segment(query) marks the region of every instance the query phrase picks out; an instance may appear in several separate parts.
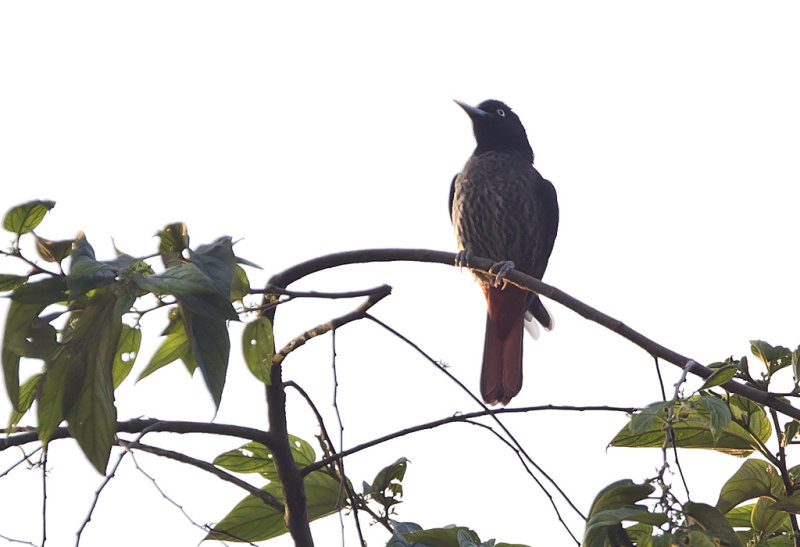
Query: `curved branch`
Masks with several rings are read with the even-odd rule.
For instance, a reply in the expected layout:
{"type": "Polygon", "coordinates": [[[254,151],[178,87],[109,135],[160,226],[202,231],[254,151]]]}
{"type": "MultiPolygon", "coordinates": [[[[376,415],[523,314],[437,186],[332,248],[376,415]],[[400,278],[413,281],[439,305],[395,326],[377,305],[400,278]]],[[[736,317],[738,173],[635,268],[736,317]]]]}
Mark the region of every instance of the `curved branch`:
{"type": "MultiPolygon", "coordinates": [[[[257,442],[272,450],[275,444],[273,434],[259,429],[226,424],[180,421],[163,421],[155,419],[135,419],[117,423],[115,431],[126,433],[157,432],[166,432],[182,434],[193,433],[203,433],[235,437],[257,442]]],[[[12,446],[19,446],[39,440],[38,431],[33,428],[29,428],[25,432],[12,434],[4,438],[0,438],[0,452],[12,446]]],[[[53,440],[72,437],[66,427],[59,427],[49,439],[53,440]]]]}
{"type": "MultiPolygon", "coordinates": [[[[563,305],[587,319],[607,328],[648,352],[651,356],[660,358],[705,379],[712,375],[713,370],[656,342],[631,328],[622,322],[588,305],[555,287],[513,269],[505,279],[517,286],[545,296],[563,305]]],[[[370,249],[342,252],[318,257],[296,265],[273,276],[269,282],[271,286],[284,287],[306,276],[323,270],[356,263],[408,261],[455,265],[455,253],[422,249],[388,249],[370,249]]],[[[730,379],[720,386],[728,391],[764,405],[790,417],[800,420],[800,409],[778,399],[772,394],[730,379]]],[[[494,263],[490,259],[474,256],[470,258],[471,268],[487,273],[494,263]]],[[[268,317],[273,320],[275,309],[267,310],[268,317]]]]}

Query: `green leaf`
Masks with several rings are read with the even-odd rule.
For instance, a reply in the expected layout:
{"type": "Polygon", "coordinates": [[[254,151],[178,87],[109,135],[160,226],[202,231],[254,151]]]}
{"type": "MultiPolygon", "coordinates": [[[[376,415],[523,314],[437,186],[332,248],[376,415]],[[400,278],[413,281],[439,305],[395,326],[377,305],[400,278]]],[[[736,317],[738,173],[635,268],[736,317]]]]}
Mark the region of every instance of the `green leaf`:
{"type": "MultiPolygon", "coordinates": [[[[223,518],[204,539],[259,542],[279,536],[287,532],[284,520],[284,515],[250,494],[237,504],[230,513],[223,518]]],[[[304,478],[304,485],[307,499],[309,520],[312,521],[336,512],[346,503],[340,483],[328,475],[316,470],[304,478]]],[[[272,482],[261,489],[284,501],[280,484],[272,482]]]]}
{"type": "Polygon", "coordinates": [[[192,353],[191,346],[179,314],[177,314],[170,322],[162,334],[166,338],[159,347],[144,370],[136,380],[139,381],[166,365],[171,363],[179,359],[183,360],[192,374],[196,366],[192,353]]]}
{"type": "Polygon", "coordinates": [[[785,511],[791,513],[800,514],[800,492],[796,492],[791,495],[781,498],[770,507],[774,510],[785,511]]]}
{"type": "Polygon", "coordinates": [[[795,383],[800,383],[800,346],[792,352],[790,360],[794,376],[795,383]]]}
{"type": "Polygon", "coordinates": [[[115,273],[112,267],[96,260],[94,250],[81,231],[73,242],[71,261],[67,280],[70,293],[73,297],[84,294],[93,289],[107,285],[115,279],[115,273]]]}
{"type": "Polygon", "coordinates": [[[625,520],[652,525],[660,525],[668,521],[666,514],[652,513],[643,505],[632,505],[626,507],[622,507],[600,511],[592,514],[587,523],[584,535],[583,546],[598,546],[610,544],[616,544],[609,540],[625,534],[622,524],[625,520]]]}
{"type": "Polygon", "coordinates": [[[639,544],[652,537],[654,526],[647,524],[637,523],[624,529],[627,535],[634,544],[639,544]]]}
{"type": "MultiPolygon", "coordinates": [[[[270,480],[277,481],[278,477],[271,451],[259,443],[251,442],[219,455],[213,463],[230,471],[240,473],[258,473],[270,480]]],[[[306,467],[315,461],[316,455],[314,450],[309,443],[293,435],[288,435],[293,458],[299,468],[306,467]]]]}
{"type": "Polygon", "coordinates": [[[140,346],[142,338],[141,329],[122,324],[119,342],[114,358],[112,370],[113,385],[115,390],[129,374],[135,362],[140,346]]]}
{"type": "Polygon", "coordinates": [[[606,544],[610,537],[617,537],[625,532],[620,525],[624,521],[633,521],[648,524],[660,524],[666,521],[665,515],[650,513],[645,506],[635,504],[650,495],[655,489],[651,484],[636,484],[627,478],[615,482],[602,489],[595,498],[590,509],[584,536],[583,546],[601,546],[606,544]]]}
{"type": "Polygon", "coordinates": [[[261,317],[245,325],[242,340],[242,349],[245,361],[250,371],[257,379],[265,384],[270,386],[270,375],[274,352],[274,342],[272,326],[268,318],[261,317]]]}
{"type": "Polygon", "coordinates": [[[631,431],[636,434],[646,431],[652,427],[662,427],[666,420],[666,411],[668,407],[672,405],[672,401],[666,402],[658,402],[652,403],[633,415],[629,425],[631,431]],[[658,422],[654,425],[655,419],[658,422]]]}
{"type": "Polygon", "coordinates": [[[112,371],[116,351],[119,344],[122,327],[121,318],[114,315],[116,296],[112,291],[98,291],[90,300],[86,309],[80,314],[74,337],[69,344],[77,358],[85,362],[85,374],[82,388],[77,401],[67,414],[68,429],[89,460],[100,473],[105,474],[107,464],[116,429],[116,409],[114,403],[114,387],[112,371]]]}
{"type": "Polygon", "coordinates": [[[55,202],[47,200],[34,200],[14,207],[6,213],[3,222],[3,228],[18,235],[18,236],[29,232],[36,228],[44,218],[45,214],[55,206],[55,202]]]}
{"type": "Polygon", "coordinates": [[[720,511],[709,505],[702,503],[687,502],[683,507],[684,513],[691,521],[695,522],[705,531],[725,542],[731,547],[745,547],[742,543],[727,520],[720,511]]]}
{"type": "Polygon", "coordinates": [[[402,456],[392,464],[383,468],[379,471],[374,479],[369,491],[370,496],[387,510],[393,505],[400,503],[399,497],[403,495],[403,490],[401,482],[407,469],[408,460],[402,456]]]}
{"type": "Polygon", "coordinates": [[[62,346],[52,361],[48,363],[42,379],[41,387],[37,402],[37,416],[39,439],[46,445],[57,428],[65,418],[68,410],[73,406],[78,397],[83,382],[83,372],[76,364],[71,353],[62,346]]]}
{"type": "Polygon", "coordinates": [[[765,364],[770,375],[791,364],[791,352],[788,348],[781,346],[772,346],[766,342],[759,340],[751,341],[751,353],[765,364]]]}
{"type": "Polygon", "coordinates": [[[12,410],[9,422],[9,428],[16,426],[30,409],[37,395],[42,378],[42,374],[35,374],[23,383],[19,391],[19,410],[12,410]]]}
{"type": "Polygon", "coordinates": [[[704,531],[695,529],[688,532],[688,538],[689,544],[693,547],[718,547],[719,542],[713,540],[713,534],[710,534],[704,531]]]}
{"type": "Polygon", "coordinates": [[[13,290],[27,282],[29,278],[28,276],[15,275],[11,274],[0,274],[0,292],[12,291],[13,290]]]}
{"type": "Polygon", "coordinates": [[[194,251],[190,251],[191,261],[211,280],[219,294],[230,300],[232,283],[234,279],[236,268],[236,258],[233,252],[231,238],[227,236],[222,236],[209,245],[201,245],[194,251]]]}
{"type": "Polygon", "coordinates": [[[31,356],[30,344],[29,340],[35,340],[32,334],[40,329],[34,329],[33,322],[45,306],[41,304],[26,304],[11,300],[6,319],[1,353],[3,372],[6,390],[12,405],[15,409],[20,410],[19,403],[19,363],[21,358],[31,356]]]}
{"type": "Polygon", "coordinates": [[[170,294],[174,295],[187,294],[214,294],[219,292],[209,277],[204,274],[194,263],[183,263],[172,267],[159,274],[145,276],[139,273],[133,277],[141,289],[159,294],[170,294]]]}
{"type": "Polygon", "coordinates": [[[646,484],[636,484],[629,479],[623,479],[610,484],[604,488],[596,495],[589,512],[589,516],[606,510],[629,506],[649,496],[655,489],[652,485],[646,484]]]}
{"type": "Polygon", "coordinates": [[[743,502],[752,499],[764,496],[777,499],[785,495],[785,490],[778,470],[768,462],[755,459],[748,459],[742,465],[726,482],[722,487],[716,506],[720,513],[724,514],[743,502]]]}
{"type": "Polygon", "coordinates": [[[36,245],[39,256],[46,261],[56,263],[62,262],[65,258],[71,254],[74,240],[65,240],[53,241],[37,236],[36,237],[36,245]]]}
{"type": "Polygon", "coordinates": [[[66,276],[56,276],[54,277],[49,277],[39,281],[29,282],[18,287],[11,295],[11,300],[26,304],[40,304],[44,307],[52,304],[64,302],[68,301],[68,289],[66,276]]]}
{"type": "Polygon", "coordinates": [[[710,426],[711,434],[715,439],[719,437],[720,432],[724,430],[730,424],[732,417],[731,413],[727,405],[721,398],[712,396],[701,395],[698,399],[698,404],[710,412],[710,426]]]}
{"type": "Polygon", "coordinates": [[[459,540],[458,539],[459,533],[466,533],[473,542],[480,542],[478,535],[472,530],[466,527],[448,527],[446,528],[436,528],[403,534],[404,539],[414,544],[419,543],[429,547],[459,547],[459,540]]]}
{"type": "Polygon", "coordinates": [[[161,231],[157,233],[160,241],[158,251],[166,268],[170,268],[184,262],[182,255],[183,251],[188,248],[189,243],[189,239],[187,227],[184,223],[175,223],[167,226],[161,231]]]}
{"type": "Polygon", "coordinates": [[[222,318],[213,318],[196,314],[188,310],[183,304],[183,298],[179,298],[184,325],[191,347],[191,351],[197,366],[201,371],[207,388],[217,409],[219,406],[225,382],[230,350],[230,340],[226,320],[222,318]]]}
{"type": "Polygon", "coordinates": [[[714,371],[711,376],[708,377],[700,389],[705,389],[720,385],[725,383],[734,377],[737,371],[739,370],[737,366],[733,365],[728,365],[714,371]]]}
{"type": "Polygon", "coordinates": [[[726,513],[725,516],[731,526],[735,528],[750,528],[752,525],[752,513],[755,507],[755,503],[741,506],[735,507],[726,513]]]}
{"type": "Polygon", "coordinates": [[[668,533],[664,533],[658,536],[654,536],[647,538],[643,538],[640,542],[636,544],[639,547],[672,547],[678,543],[673,542],[674,536],[668,533]]]}
{"type": "MultiPolygon", "coordinates": [[[[707,410],[699,401],[700,396],[695,395],[684,403],[680,420],[672,426],[677,447],[709,449],[741,457],[746,457],[759,446],[751,434],[740,425],[732,421],[718,432],[714,430],[715,424],[720,425],[725,421],[725,417],[714,403],[707,401],[712,411],[707,410]]],[[[733,395],[729,399],[732,417],[742,421],[762,443],[767,442],[771,434],[771,427],[762,407],[743,398],[733,395]]],[[[653,423],[647,429],[634,433],[628,424],[611,440],[611,446],[640,447],[663,447],[666,433],[660,423],[653,423]]]]}
{"type": "Polygon", "coordinates": [[[783,434],[781,438],[781,446],[785,447],[788,446],[800,430],[800,423],[794,420],[786,422],[783,434]]]}
{"type": "Polygon", "coordinates": [[[753,528],[761,532],[767,537],[789,522],[789,517],[787,513],[775,509],[775,502],[768,498],[762,497],[757,502],[752,514],[752,524],[753,528]]]}
{"type": "Polygon", "coordinates": [[[246,273],[244,269],[237,265],[231,288],[230,301],[239,301],[249,294],[251,287],[246,273]]]}

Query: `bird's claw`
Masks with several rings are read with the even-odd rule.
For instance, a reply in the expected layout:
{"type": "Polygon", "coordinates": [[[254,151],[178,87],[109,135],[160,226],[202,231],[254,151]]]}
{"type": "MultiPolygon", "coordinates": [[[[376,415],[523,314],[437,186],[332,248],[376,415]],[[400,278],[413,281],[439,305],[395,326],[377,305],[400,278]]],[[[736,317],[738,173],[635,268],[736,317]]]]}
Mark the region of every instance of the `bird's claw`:
{"type": "Polygon", "coordinates": [[[457,252],[455,258],[455,265],[460,268],[469,267],[469,262],[473,253],[469,249],[465,249],[457,252]]]}
{"type": "Polygon", "coordinates": [[[494,286],[499,287],[505,288],[507,282],[505,278],[507,274],[515,268],[515,263],[512,261],[504,261],[493,264],[489,270],[489,273],[495,275],[494,286]]]}

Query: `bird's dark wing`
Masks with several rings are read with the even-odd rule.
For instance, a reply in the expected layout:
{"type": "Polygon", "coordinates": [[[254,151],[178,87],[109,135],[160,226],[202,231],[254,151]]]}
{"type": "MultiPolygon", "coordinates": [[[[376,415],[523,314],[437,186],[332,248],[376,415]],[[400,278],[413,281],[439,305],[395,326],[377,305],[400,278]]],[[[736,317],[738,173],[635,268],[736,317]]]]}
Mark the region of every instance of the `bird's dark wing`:
{"type": "MultiPolygon", "coordinates": [[[[540,225],[542,232],[544,246],[543,247],[546,251],[547,259],[552,251],[557,234],[559,222],[559,211],[556,191],[552,183],[542,177],[541,183],[537,185],[537,191],[539,200],[542,205],[544,216],[540,225]]],[[[544,272],[544,267],[541,272],[537,277],[540,279],[544,272]]],[[[544,260],[545,267],[548,261],[544,260]]]]}
{"type": "Polygon", "coordinates": [[[453,214],[452,210],[453,206],[455,187],[455,182],[459,174],[455,174],[452,180],[449,193],[449,203],[448,208],[450,217],[452,223],[453,214]]]}

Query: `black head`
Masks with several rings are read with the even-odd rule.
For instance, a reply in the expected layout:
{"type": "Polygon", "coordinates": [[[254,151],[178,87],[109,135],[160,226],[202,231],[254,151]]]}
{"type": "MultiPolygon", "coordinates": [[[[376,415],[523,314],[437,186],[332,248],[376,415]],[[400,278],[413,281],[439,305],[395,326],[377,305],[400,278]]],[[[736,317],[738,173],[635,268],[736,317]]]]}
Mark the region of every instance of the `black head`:
{"type": "Polygon", "coordinates": [[[477,142],[476,153],[480,153],[488,151],[502,151],[506,152],[515,151],[522,153],[533,162],[534,155],[527,138],[526,132],[518,116],[503,102],[496,100],[486,100],[475,107],[456,100],[455,102],[465,110],[472,120],[474,134],[477,142]]]}

